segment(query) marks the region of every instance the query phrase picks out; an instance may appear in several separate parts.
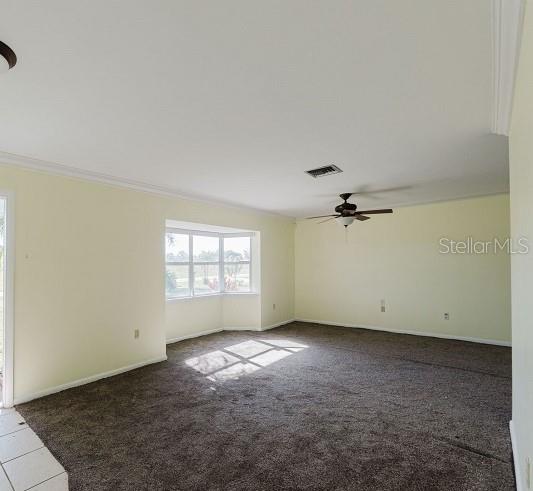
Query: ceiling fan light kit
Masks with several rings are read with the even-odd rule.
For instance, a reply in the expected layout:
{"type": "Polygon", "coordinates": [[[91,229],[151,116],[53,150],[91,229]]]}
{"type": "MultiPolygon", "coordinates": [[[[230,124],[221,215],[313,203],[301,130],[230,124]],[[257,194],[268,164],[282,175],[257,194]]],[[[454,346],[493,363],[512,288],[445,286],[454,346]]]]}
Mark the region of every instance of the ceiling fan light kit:
{"type": "Polygon", "coordinates": [[[345,228],[352,224],[354,222],[354,218],[349,216],[341,216],[334,219],[339,224],[345,227],[345,228]]]}
{"type": "Polygon", "coordinates": [[[319,223],[323,223],[335,219],[336,222],[346,228],[354,222],[354,220],[363,221],[369,220],[371,217],[365,215],[380,214],[386,214],[393,213],[393,209],[381,209],[357,211],[357,205],[348,202],[347,200],[351,197],[353,193],[344,193],[339,195],[344,202],[336,206],[335,209],[336,214],[326,215],[322,216],[308,217],[307,219],[327,218],[319,223]]]}

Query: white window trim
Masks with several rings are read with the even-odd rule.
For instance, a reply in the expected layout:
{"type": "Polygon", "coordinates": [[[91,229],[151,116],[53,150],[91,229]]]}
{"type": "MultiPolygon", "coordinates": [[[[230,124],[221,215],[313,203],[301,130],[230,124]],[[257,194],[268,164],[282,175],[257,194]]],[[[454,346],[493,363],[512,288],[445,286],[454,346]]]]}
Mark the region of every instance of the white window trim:
{"type": "Polygon", "coordinates": [[[165,234],[172,233],[184,235],[188,235],[189,245],[189,258],[188,262],[183,261],[167,262],[165,253],[165,270],[168,265],[189,265],[189,295],[176,297],[167,297],[165,292],[165,298],[167,302],[225,295],[257,295],[258,293],[253,289],[252,274],[252,238],[256,235],[252,232],[234,233],[222,233],[192,230],[170,227],[166,227],[165,234]],[[194,265],[219,265],[219,291],[201,294],[195,294],[194,289],[194,265]],[[225,264],[249,264],[249,291],[243,291],[237,292],[225,290],[224,271],[225,264]],[[194,260],[193,241],[193,236],[198,236],[217,237],[219,240],[219,256],[218,261],[209,262],[203,261],[199,262],[194,260]],[[224,261],[224,238],[230,238],[232,237],[250,237],[250,243],[249,260],[245,261],[224,261]]]}

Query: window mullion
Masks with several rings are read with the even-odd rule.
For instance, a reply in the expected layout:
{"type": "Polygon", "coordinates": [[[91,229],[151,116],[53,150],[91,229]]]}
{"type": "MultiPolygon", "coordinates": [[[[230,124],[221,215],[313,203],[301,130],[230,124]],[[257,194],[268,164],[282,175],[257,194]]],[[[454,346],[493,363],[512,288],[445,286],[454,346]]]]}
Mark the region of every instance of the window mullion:
{"type": "Polygon", "coordinates": [[[249,274],[248,283],[249,281],[249,286],[248,291],[251,292],[253,287],[252,278],[252,239],[250,235],[249,242],[249,246],[248,244],[249,250],[249,259],[248,263],[249,267],[248,270],[249,274]]]}
{"type": "Polygon", "coordinates": [[[189,284],[190,294],[191,296],[195,296],[194,291],[194,282],[193,275],[194,271],[193,262],[193,253],[194,255],[193,246],[193,238],[192,234],[188,234],[189,240],[189,284]]]}
{"type": "Polygon", "coordinates": [[[225,292],[225,288],[224,267],[224,242],[223,237],[221,234],[219,237],[219,290],[221,293],[225,292]]]}

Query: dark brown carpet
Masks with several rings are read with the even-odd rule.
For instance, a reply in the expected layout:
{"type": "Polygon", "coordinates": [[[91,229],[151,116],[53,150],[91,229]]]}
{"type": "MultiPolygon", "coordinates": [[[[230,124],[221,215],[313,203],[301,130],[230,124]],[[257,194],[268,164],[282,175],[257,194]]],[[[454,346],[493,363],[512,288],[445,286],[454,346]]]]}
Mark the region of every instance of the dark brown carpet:
{"type": "Polygon", "coordinates": [[[507,348],[381,332],[297,323],[266,332],[222,333],[169,345],[167,361],[18,406],[18,409],[68,471],[72,490],[411,490],[513,490],[514,482],[508,424],[511,417],[511,350],[507,348]],[[244,364],[236,353],[245,350],[270,350],[244,364]],[[234,365],[209,377],[209,373],[232,361],[234,365]],[[237,379],[229,378],[239,370],[249,372],[237,379]],[[294,343],[307,346],[298,350],[294,343]]]}

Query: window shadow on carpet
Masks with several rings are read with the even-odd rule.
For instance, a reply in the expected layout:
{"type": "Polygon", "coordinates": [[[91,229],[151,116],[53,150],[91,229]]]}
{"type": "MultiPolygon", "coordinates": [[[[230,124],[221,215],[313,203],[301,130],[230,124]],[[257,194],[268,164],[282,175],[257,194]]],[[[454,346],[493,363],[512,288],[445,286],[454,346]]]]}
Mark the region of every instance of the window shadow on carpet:
{"type": "Polygon", "coordinates": [[[203,355],[185,360],[185,364],[203,374],[211,381],[223,382],[227,380],[234,380],[255,372],[309,347],[293,341],[285,340],[259,339],[261,340],[249,340],[210,352],[203,355]]]}

